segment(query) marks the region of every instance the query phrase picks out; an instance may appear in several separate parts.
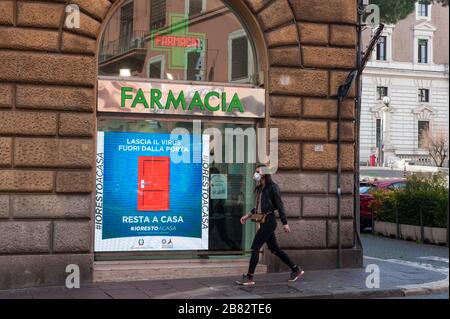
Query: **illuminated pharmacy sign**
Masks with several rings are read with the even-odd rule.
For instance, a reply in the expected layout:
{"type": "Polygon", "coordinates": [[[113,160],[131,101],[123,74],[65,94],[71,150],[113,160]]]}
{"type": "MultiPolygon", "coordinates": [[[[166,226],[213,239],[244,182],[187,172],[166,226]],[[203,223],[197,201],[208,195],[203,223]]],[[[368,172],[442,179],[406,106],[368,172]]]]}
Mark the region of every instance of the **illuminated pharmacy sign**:
{"type": "Polygon", "coordinates": [[[265,89],[254,88],[223,86],[219,84],[214,86],[167,83],[123,81],[113,81],[102,79],[98,83],[98,110],[102,112],[143,113],[184,115],[186,116],[193,115],[232,117],[261,118],[265,117],[265,89]]]}

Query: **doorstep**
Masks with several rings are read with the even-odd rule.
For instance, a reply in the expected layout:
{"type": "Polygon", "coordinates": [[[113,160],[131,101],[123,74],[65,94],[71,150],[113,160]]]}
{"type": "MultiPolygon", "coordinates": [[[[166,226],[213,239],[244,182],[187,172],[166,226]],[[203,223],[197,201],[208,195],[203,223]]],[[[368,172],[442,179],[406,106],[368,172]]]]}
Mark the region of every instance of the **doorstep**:
{"type": "MultiPolygon", "coordinates": [[[[239,276],[246,272],[248,268],[248,259],[201,259],[173,260],[119,261],[98,261],[94,262],[93,277],[93,282],[113,282],[136,281],[188,278],[221,277],[228,276],[239,276]]],[[[256,273],[260,274],[267,273],[267,266],[259,263],[256,273]]]]}

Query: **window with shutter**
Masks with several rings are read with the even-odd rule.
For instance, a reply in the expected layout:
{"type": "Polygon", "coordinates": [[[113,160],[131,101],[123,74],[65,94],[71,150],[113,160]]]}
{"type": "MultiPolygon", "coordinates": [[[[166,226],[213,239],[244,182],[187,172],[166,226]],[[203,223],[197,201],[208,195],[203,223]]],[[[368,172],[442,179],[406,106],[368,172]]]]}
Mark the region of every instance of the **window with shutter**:
{"type": "Polygon", "coordinates": [[[152,30],[158,29],[164,27],[166,23],[166,0],[152,0],[151,3],[150,22],[150,26],[152,30]]]}
{"type": "Polygon", "coordinates": [[[203,9],[203,0],[189,0],[189,16],[193,16],[202,13],[203,9]]]}
{"type": "Polygon", "coordinates": [[[231,79],[233,81],[249,77],[248,76],[248,42],[247,37],[243,36],[242,37],[236,38],[232,40],[232,53],[231,62],[232,66],[231,79]]]}

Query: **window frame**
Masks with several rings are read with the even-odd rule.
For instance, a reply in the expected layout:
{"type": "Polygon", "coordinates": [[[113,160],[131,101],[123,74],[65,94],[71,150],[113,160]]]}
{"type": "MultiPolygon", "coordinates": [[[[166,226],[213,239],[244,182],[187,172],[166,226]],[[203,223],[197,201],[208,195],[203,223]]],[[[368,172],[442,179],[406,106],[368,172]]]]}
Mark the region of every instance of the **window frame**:
{"type": "Polygon", "coordinates": [[[241,29],[242,30],[237,30],[233,32],[228,34],[228,83],[246,83],[251,82],[254,71],[252,68],[253,64],[254,64],[252,48],[250,41],[245,30],[241,29]],[[247,67],[247,77],[235,80],[232,79],[232,50],[233,40],[237,39],[243,37],[247,38],[247,48],[248,52],[247,67]]]}
{"type": "Polygon", "coordinates": [[[416,20],[424,20],[431,21],[432,6],[431,2],[430,4],[423,4],[419,2],[421,1],[417,1],[415,4],[416,20]],[[426,5],[427,7],[427,15],[425,16],[420,15],[421,11],[420,9],[422,5],[426,5]]]}
{"type": "Polygon", "coordinates": [[[428,38],[418,38],[417,47],[417,63],[422,64],[426,64],[430,63],[430,58],[429,60],[430,54],[429,50],[430,48],[430,42],[428,38]],[[422,54],[421,43],[422,41],[426,41],[426,46],[425,55],[426,53],[425,59],[423,59],[422,54]],[[425,62],[422,61],[425,60],[425,62]]]}
{"type": "Polygon", "coordinates": [[[431,124],[429,120],[418,120],[417,123],[418,132],[417,139],[417,145],[419,149],[423,149],[423,146],[421,142],[423,142],[423,137],[422,132],[427,130],[430,131],[431,129],[431,124]],[[426,127],[428,128],[426,129],[421,129],[421,123],[427,123],[426,127]]]}
{"type": "Polygon", "coordinates": [[[197,82],[206,82],[207,64],[206,57],[207,55],[205,51],[198,51],[195,49],[191,49],[193,50],[187,50],[186,49],[184,59],[185,57],[185,63],[186,67],[184,70],[184,75],[185,81],[192,82],[192,81],[197,82]],[[188,73],[189,57],[188,59],[189,53],[199,53],[201,58],[203,59],[203,62],[205,66],[205,69],[203,69],[202,79],[200,80],[196,80],[188,79],[188,73]]]}
{"type": "Polygon", "coordinates": [[[379,58],[381,57],[380,50],[380,42],[378,41],[376,45],[376,61],[387,61],[387,38],[389,38],[385,35],[381,35],[379,39],[383,39],[383,58],[379,58]]]}
{"type": "Polygon", "coordinates": [[[418,91],[418,102],[421,103],[430,103],[431,97],[430,95],[431,91],[429,88],[419,88],[418,91]],[[426,95],[426,100],[422,100],[422,96],[421,91],[425,91],[426,92],[425,97],[426,95]]]}
{"type": "Polygon", "coordinates": [[[206,12],[206,0],[201,0],[202,2],[202,9],[199,13],[192,15],[189,14],[190,10],[190,0],[185,0],[185,13],[188,18],[194,17],[198,15],[200,15],[206,12]]]}
{"type": "Polygon", "coordinates": [[[130,43],[133,38],[134,28],[134,13],[135,5],[134,0],[132,0],[125,3],[120,7],[119,24],[119,50],[120,50],[124,49],[123,53],[124,52],[128,51],[131,47],[131,43],[130,43]],[[124,20],[123,15],[126,6],[131,6],[132,8],[131,12],[132,12],[131,18],[130,21],[131,30],[129,39],[126,42],[123,35],[124,34],[123,29],[124,24],[123,23],[124,20]],[[124,45],[128,46],[125,51],[124,45]]]}
{"type": "Polygon", "coordinates": [[[159,56],[155,56],[149,59],[147,65],[147,78],[151,80],[152,79],[158,79],[156,78],[150,78],[150,68],[151,64],[158,62],[161,62],[161,72],[159,80],[160,79],[164,79],[165,61],[165,56],[163,55],[157,55],[159,56]]]}
{"type": "MultiPolygon", "coordinates": [[[[149,28],[151,32],[153,30],[152,19],[152,8],[151,3],[154,1],[152,0],[150,4],[150,9],[149,7],[150,12],[149,15],[149,28]]],[[[157,29],[165,27],[167,24],[167,6],[166,4],[164,11],[164,22],[163,26],[162,26],[157,29]]],[[[167,4],[167,0],[165,0],[166,2],[167,4]]]]}
{"type": "MultiPolygon", "coordinates": [[[[377,149],[381,149],[382,137],[382,122],[381,118],[376,118],[375,121],[375,141],[376,147],[377,149]]],[[[377,155],[378,157],[378,154],[377,155]]]]}
{"type": "Polygon", "coordinates": [[[389,92],[389,88],[386,86],[377,86],[376,89],[376,100],[378,101],[382,101],[385,96],[388,96],[389,92]],[[385,89],[385,95],[384,95],[380,97],[380,89],[385,89]]]}

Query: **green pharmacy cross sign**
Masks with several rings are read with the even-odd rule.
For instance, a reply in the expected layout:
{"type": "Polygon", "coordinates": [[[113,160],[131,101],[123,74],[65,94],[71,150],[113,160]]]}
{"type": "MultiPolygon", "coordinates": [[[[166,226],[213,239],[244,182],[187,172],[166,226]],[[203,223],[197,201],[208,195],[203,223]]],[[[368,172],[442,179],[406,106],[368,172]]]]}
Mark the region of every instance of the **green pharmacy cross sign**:
{"type": "Polygon", "coordinates": [[[170,26],[152,32],[151,37],[151,51],[159,51],[168,52],[169,60],[169,68],[174,69],[186,69],[186,52],[196,52],[200,53],[205,52],[206,46],[205,37],[205,33],[196,33],[188,31],[188,26],[189,20],[187,16],[182,14],[169,14],[170,26]]]}

